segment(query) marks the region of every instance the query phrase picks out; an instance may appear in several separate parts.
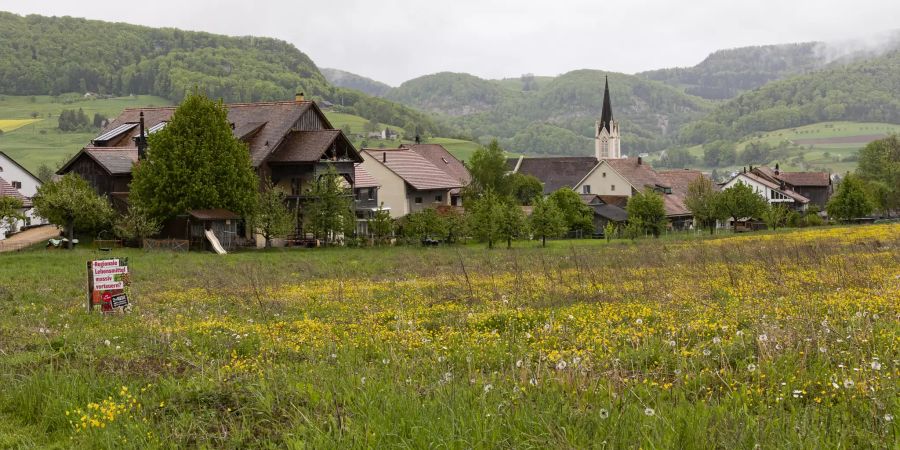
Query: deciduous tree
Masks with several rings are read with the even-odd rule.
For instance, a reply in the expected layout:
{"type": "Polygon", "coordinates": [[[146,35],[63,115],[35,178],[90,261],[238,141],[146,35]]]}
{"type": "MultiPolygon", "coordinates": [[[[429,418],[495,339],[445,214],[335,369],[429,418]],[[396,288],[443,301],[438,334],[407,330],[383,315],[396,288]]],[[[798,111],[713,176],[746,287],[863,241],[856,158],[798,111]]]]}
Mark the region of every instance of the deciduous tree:
{"type": "Polygon", "coordinates": [[[499,206],[500,210],[499,215],[500,220],[498,234],[499,239],[506,240],[507,244],[507,248],[511,248],[511,244],[512,240],[517,239],[525,232],[526,226],[526,220],[523,212],[521,206],[514,202],[510,201],[506,201],[499,206]]]}
{"type": "Polygon", "coordinates": [[[528,222],[530,229],[534,236],[538,236],[541,238],[542,246],[546,247],[546,239],[560,236],[566,232],[567,228],[565,219],[554,202],[541,195],[535,197],[532,201],[533,210],[528,222]]]}
{"type": "Polygon", "coordinates": [[[319,177],[309,195],[313,199],[306,209],[306,214],[309,226],[315,236],[323,238],[326,242],[334,242],[339,234],[348,234],[353,231],[355,224],[355,213],[353,209],[353,201],[349,188],[342,176],[338,174],[334,167],[329,164],[327,172],[319,177]]]}
{"type": "Polygon", "coordinates": [[[720,195],[717,197],[716,208],[721,217],[730,218],[735,222],[742,218],[758,218],[762,212],[767,206],[766,200],[754,191],[752,187],[744,183],[739,182],[722,191],[720,195]]]}
{"type": "Polygon", "coordinates": [[[639,192],[628,199],[628,203],[626,207],[629,222],[638,225],[642,232],[651,234],[655,237],[659,236],[665,228],[666,224],[666,218],[663,197],[654,191],[649,190],[643,193],[639,192]]]}
{"type": "Polygon", "coordinates": [[[708,228],[711,234],[714,233],[717,221],[723,218],[721,213],[717,207],[717,200],[720,193],[714,189],[712,180],[702,175],[690,183],[688,187],[688,192],[685,198],[685,204],[699,223],[701,227],[708,228]]]}
{"type": "Polygon", "coordinates": [[[593,232],[593,211],[585,204],[577,193],[568,187],[563,187],[550,194],[549,198],[556,206],[564,218],[568,231],[584,233],[589,234],[593,232]]]}
{"type": "Polygon", "coordinates": [[[33,199],[34,207],[37,214],[53,223],[63,226],[68,240],[68,247],[72,248],[76,228],[90,228],[109,224],[114,213],[106,197],[98,196],[86,181],[75,173],[69,173],[56,182],[45,183],[41,186],[33,199]]]}
{"type": "Polygon", "coordinates": [[[826,207],[829,216],[834,219],[842,221],[848,221],[852,219],[864,217],[870,214],[873,209],[873,204],[867,193],[864,185],[864,181],[855,175],[849,174],[840,182],[837,191],[829,201],[826,207]]]}
{"type": "Polygon", "coordinates": [[[266,179],[263,185],[263,189],[258,193],[256,204],[250,219],[250,226],[264,237],[266,249],[271,247],[273,238],[285,237],[293,231],[296,223],[296,216],[287,205],[284,193],[273,185],[270,179],[266,179]]]}

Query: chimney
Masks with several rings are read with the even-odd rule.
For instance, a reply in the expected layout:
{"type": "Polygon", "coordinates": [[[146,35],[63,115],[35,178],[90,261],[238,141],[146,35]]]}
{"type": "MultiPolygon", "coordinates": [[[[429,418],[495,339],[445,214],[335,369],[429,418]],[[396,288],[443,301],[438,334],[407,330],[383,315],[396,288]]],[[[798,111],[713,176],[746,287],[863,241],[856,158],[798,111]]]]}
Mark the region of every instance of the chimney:
{"type": "Polygon", "coordinates": [[[140,111],[139,126],[139,135],[135,138],[135,142],[137,147],[138,153],[138,160],[144,160],[146,157],[147,144],[147,140],[145,130],[145,124],[144,113],[140,111]]]}
{"type": "Polygon", "coordinates": [[[776,176],[779,175],[780,175],[780,170],[779,165],[780,164],[776,163],[775,170],[774,172],[776,176]]]}
{"type": "Polygon", "coordinates": [[[640,165],[642,165],[642,157],[640,156],[638,156],[637,160],[637,164],[640,165]]]}
{"type": "Polygon", "coordinates": [[[295,94],[295,101],[296,103],[300,103],[305,101],[305,97],[303,92],[302,92],[295,94]]]}
{"type": "Polygon", "coordinates": [[[383,160],[382,158],[383,163],[386,163],[387,159],[386,154],[386,152],[383,152],[383,160]]]}

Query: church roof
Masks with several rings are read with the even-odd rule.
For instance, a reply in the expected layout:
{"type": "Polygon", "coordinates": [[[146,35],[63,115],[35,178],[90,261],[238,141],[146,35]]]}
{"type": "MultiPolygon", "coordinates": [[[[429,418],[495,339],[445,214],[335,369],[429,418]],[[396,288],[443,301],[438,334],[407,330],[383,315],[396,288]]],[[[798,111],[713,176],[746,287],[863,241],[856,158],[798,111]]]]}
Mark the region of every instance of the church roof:
{"type": "Polygon", "coordinates": [[[601,129],[605,129],[611,133],[611,123],[613,120],[613,114],[611,104],[608,81],[608,76],[605,81],[604,96],[600,124],[601,129]]]}

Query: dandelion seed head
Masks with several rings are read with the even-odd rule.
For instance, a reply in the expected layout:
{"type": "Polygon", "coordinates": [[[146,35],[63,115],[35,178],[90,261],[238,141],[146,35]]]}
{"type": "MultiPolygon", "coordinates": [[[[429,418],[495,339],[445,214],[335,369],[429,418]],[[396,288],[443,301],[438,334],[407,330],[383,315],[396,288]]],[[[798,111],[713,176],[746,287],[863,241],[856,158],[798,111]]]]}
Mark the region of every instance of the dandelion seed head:
{"type": "Polygon", "coordinates": [[[609,412],[607,409],[603,408],[601,408],[598,414],[601,419],[607,419],[609,416],[609,412]]]}
{"type": "Polygon", "coordinates": [[[645,407],[644,414],[647,416],[651,417],[655,415],[655,410],[652,408],[647,407],[646,409],[645,407]]]}

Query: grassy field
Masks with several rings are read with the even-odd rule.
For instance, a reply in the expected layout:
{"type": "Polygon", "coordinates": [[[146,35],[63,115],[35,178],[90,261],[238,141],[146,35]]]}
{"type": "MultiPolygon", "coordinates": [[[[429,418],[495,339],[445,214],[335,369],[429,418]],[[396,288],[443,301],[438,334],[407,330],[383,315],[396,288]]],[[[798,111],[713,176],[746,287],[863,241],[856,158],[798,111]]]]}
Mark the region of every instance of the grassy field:
{"type": "MultiPolygon", "coordinates": [[[[803,155],[803,164],[798,164],[789,159],[777,161],[783,170],[808,170],[812,168],[829,170],[833,173],[842,173],[855,170],[857,163],[852,161],[841,161],[846,157],[856,155],[861,148],[865,146],[865,142],[845,143],[805,143],[804,139],[825,140],[837,138],[850,138],[857,137],[860,141],[873,140],[875,135],[886,135],[900,133],[900,125],[881,123],[825,122],[806,126],[763,133],[758,136],[746,139],[737,145],[739,152],[750,142],[763,142],[776,146],[783,141],[795,141],[804,148],[798,153],[803,155]]],[[[702,145],[689,148],[690,152],[699,159],[702,165],[703,152],[702,145]]],[[[740,164],[725,168],[718,168],[720,172],[740,169],[740,164]]],[[[705,170],[712,170],[712,168],[700,166],[705,170]]]]}
{"type": "Polygon", "coordinates": [[[158,97],[140,96],[106,99],[86,99],[70,96],[65,103],[58,98],[47,96],[16,96],[0,95],[0,128],[5,131],[0,137],[0,149],[28,169],[35,173],[41,164],[47,164],[53,170],[66,159],[85,146],[98,133],[92,132],[62,132],[58,130],[58,115],[64,109],[83,109],[91,119],[96,112],[111,118],[118,116],[125,108],[147,106],[161,106],[171,104],[166,100],[158,97]],[[4,123],[24,123],[24,125],[7,130],[4,123]],[[37,116],[36,120],[32,118],[33,114],[37,116]]]}
{"type": "Polygon", "coordinates": [[[103,317],[83,311],[84,260],[101,256],[89,251],[36,251],[0,255],[0,448],[589,448],[895,448],[900,437],[900,261],[900,225],[827,228],[711,239],[624,242],[560,241],[547,250],[532,246],[490,252],[480,247],[294,250],[240,253],[221,257],[200,253],[176,254],[121,250],[133,269],[133,312],[103,317]]]}

